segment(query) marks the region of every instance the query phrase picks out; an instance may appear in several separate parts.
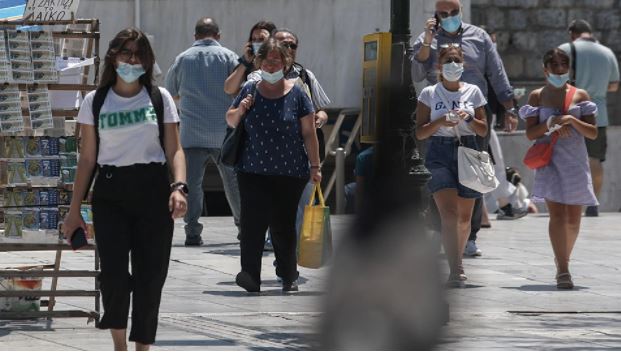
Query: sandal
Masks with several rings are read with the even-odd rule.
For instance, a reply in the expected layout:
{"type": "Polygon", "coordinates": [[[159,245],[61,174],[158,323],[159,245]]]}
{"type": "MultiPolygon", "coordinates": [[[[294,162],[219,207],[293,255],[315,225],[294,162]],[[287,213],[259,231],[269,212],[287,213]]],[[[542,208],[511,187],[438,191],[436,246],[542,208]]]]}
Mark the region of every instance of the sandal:
{"type": "Polygon", "coordinates": [[[566,273],[561,273],[556,276],[557,286],[556,284],[557,289],[572,289],[574,288],[574,284],[572,280],[571,274],[568,272],[564,272],[566,273]]]}
{"type": "Polygon", "coordinates": [[[464,288],[465,286],[465,281],[467,280],[467,276],[465,274],[461,273],[456,275],[450,274],[446,286],[449,288],[464,288]]]}

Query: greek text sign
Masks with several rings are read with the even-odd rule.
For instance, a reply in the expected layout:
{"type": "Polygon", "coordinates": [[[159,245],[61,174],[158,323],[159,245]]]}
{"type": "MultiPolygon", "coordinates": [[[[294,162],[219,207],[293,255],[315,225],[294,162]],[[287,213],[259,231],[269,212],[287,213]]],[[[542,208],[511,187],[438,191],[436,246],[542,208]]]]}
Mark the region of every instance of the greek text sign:
{"type": "Polygon", "coordinates": [[[71,15],[73,11],[74,15],[77,11],[79,0],[28,0],[24,14],[24,19],[30,21],[49,21],[72,20],[71,15]]]}

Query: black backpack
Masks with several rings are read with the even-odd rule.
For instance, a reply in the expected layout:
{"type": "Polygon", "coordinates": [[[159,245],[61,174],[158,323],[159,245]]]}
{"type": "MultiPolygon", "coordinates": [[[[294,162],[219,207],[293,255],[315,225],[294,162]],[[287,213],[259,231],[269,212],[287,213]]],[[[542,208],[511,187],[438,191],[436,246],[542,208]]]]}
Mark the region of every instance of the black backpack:
{"type": "MultiPolygon", "coordinates": [[[[164,105],[162,96],[160,90],[157,86],[145,86],[152,102],[156,114],[159,134],[159,140],[163,151],[165,152],[164,141],[164,105]]],[[[92,111],[94,123],[96,143],[95,160],[97,160],[98,156],[100,140],[99,133],[99,115],[111,86],[97,87],[92,103],[92,111]]],[[[89,181],[88,188],[90,190],[96,174],[98,170],[98,165],[96,164],[89,181]]],[[[85,200],[88,196],[88,191],[83,195],[85,200]]]]}

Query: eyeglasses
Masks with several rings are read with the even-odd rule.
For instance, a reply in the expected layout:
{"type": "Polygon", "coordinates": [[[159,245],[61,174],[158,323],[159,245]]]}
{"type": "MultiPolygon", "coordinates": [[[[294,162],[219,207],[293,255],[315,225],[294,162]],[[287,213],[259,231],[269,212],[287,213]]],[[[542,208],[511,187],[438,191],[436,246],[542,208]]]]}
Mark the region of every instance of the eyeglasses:
{"type": "Polygon", "coordinates": [[[286,48],[294,50],[297,50],[298,46],[296,43],[288,42],[283,42],[282,45],[283,46],[286,48]]]}
{"type": "Polygon", "coordinates": [[[437,12],[437,14],[440,18],[444,18],[453,17],[459,15],[460,11],[460,9],[456,9],[449,12],[441,11],[443,12],[437,12]]]}
{"type": "Polygon", "coordinates": [[[442,49],[455,48],[459,48],[462,46],[458,43],[444,43],[446,44],[441,44],[440,47],[442,49]]]}
{"type": "Polygon", "coordinates": [[[445,63],[463,63],[463,60],[460,58],[452,57],[450,57],[443,62],[445,63]]]}
{"type": "Polygon", "coordinates": [[[140,59],[139,55],[137,51],[133,51],[129,49],[122,49],[117,53],[117,57],[123,61],[128,61],[133,57],[137,57],[135,58],[140,59]]]}

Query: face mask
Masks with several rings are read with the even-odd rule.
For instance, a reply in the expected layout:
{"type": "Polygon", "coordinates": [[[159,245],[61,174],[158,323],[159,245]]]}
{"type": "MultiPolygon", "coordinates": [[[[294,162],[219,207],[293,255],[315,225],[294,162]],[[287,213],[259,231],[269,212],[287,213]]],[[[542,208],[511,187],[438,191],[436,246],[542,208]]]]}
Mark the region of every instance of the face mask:
{"type": "Polygon", "coordinates": [[[463,65],[463,63],[459,63],[451,62],[452,63],[447,63],[442,65],[442,77],[448,81],[453,82],[458,81],[461,77],[464,70],[463,65]]]}
{"type": "Polygon", "coordinates": [[[274,84],[280,80],[283,79],[284,75],[282,68],[281,70],[277,71],[273,73],[269,73],[265,71],[261,71],[261,78],[271,84],[274,84]]]}
{"type": "Polygon", "coordinates": [[[550,84],[557,88],[561,88],[569,79],[569,73],[564,74],[560,75],[549,73],[547,80],[550,84]]]}
{"type": "Polygon", "coordinates": [[[116,71],[120,78],[127,83],[130,84],[134,82],[141,76],[145,74],[145,70],[141,64],[137,64],[133,65],[123,62],[119,62],[118,67],[117,65],[116,71]]]}
{"type": "Polygon", "coordinates": [[[262,46],[263,42],[252,42],[253,53],[256,55],[258,52],[260,47],[262,46]]]}
{"type": "Polygon", "coordinates": [[[454,33],[455,32],[460,28],[461,24],[461,13],[457,15],[441,19],[441,25],[444,30],[450,33],[454,33]]]}

